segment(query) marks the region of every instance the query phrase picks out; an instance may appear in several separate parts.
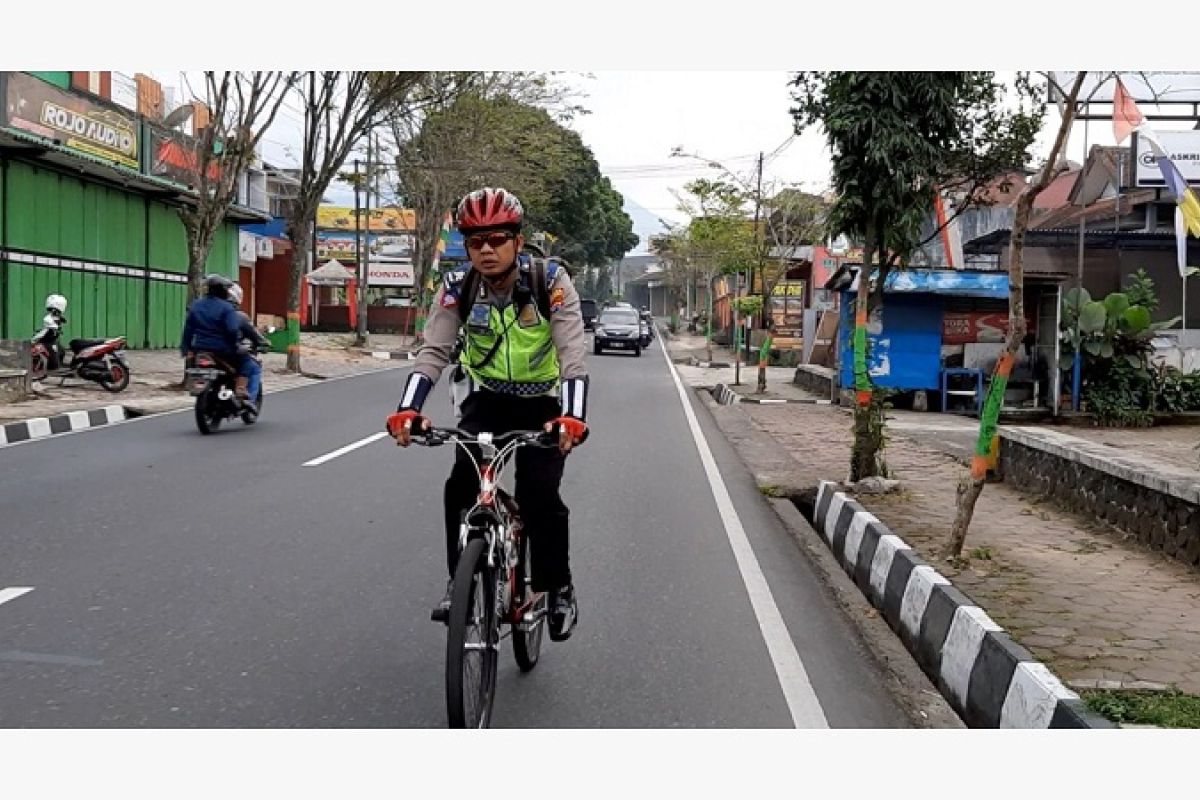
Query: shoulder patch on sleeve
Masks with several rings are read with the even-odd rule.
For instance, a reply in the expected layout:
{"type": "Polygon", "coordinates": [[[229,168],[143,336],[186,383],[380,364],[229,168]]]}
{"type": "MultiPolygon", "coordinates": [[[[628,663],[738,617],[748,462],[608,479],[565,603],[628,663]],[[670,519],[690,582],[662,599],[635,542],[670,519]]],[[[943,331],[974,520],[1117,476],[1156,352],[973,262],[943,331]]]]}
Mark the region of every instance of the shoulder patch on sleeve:
{"type": "Polygon", "coordinates": [[[545,272],[547,285],[551,285],[558,276],[560,265],[556,260],[548,259],[545,263],[545,272]]]}
{"type": "Polygon", "coordinates": [[[551,313],[556,313],[562,308],[564,301],[564,289],[561,287],[554,287],[550,293],[550,309],[551,313]]]}
{"type": "Polygon", "coordinates": [[[441,303],[442,307],[455,307],[458,303],[461,285],[465,275],[465,271],[453,271],[445,274],[443,278],[443,285],[441,303]]]}

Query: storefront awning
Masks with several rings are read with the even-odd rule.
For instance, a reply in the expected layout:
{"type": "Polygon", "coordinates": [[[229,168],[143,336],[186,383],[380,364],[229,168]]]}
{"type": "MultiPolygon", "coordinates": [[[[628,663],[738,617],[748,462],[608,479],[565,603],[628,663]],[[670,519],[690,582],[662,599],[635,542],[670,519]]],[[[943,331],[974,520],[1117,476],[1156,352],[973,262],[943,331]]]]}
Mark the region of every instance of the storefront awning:
{"type": "MultiPolygon", "coordinates": [[[[975,297],[1006,299],[1008,295],[1008,275],[1004,272],[956,270],[895,269],[887,275],[884,294],[932,294],[946,296],[975,297]]],[[[838,291],[857,291],[860,265],[842,265],[822,288],[838,291]]]]}

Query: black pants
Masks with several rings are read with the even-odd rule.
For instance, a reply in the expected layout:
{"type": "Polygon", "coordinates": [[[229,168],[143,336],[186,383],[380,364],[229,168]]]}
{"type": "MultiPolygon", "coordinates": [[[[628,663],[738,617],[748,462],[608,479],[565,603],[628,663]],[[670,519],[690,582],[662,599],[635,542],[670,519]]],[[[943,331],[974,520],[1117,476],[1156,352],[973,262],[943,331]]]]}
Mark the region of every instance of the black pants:
{"type": "MultiPolygon", "coordinates": [[[[568,522],[569,511],[558,494],[566,458],[559,450],[522,446],[515,455],[515,499],[520,509],[525,533],[530,539],[533,583],[535,591],[550,591],[570,583],[568,522]]],[[[517,397],[479,389],[462,403],[462,418],[458,427],[471,433],[488,432],[499,434],[517,430],[541,430],[545,423],[560,415],[559,400],[553,397],[517,397]]],[[[445,486],[444,501],[448,574],[453,578],[458,556],[459,529],[462,513],[472,506],[479,493],[478,475],[473,464],[461,448],[456,447],[456,461],[445,486]]],[[[472,445],[475,456],[479,457],[478,448],[472,445]]]]}

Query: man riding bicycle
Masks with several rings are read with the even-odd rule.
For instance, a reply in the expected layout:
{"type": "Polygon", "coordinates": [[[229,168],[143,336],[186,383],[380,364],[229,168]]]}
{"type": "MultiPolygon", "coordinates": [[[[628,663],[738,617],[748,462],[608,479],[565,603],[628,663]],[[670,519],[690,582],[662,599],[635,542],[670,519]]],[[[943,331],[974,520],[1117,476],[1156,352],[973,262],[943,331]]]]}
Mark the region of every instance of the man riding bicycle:
{"type": "MultiPolygon", "coordinates": [[[[471,266],[467,271],[448,274],[435,297],[424,330],[424,339],[396,412],[388,416],[387,429],[400,446],[409,446],[411,433],[430,426],[420,413],[428,394],[457,351],[453,388],[462,431],[500,434],[515,430],[559,428],[559,450],[525,448],[517,453],[515,497],[530,541],[534,591],[550,593],[550,636],[555,642],[568,639],[577,621],[577,603],[569,565],[568,510],[558,493],[568,452],[586,438],[586,400],[588,385],[584,328],[578,295],[566,271],[552,261],[536,262],[523,254],[523,208],[517,197],[501,188],[483,188],[466,195],[457,207],[455,222],[464,237],[471,266]]],[[[463,512],[473,504],[479,490],[478,476],[468,455],[460,447],[443,495],[449,580],[444,598],[432,612],[434,621],[447,619],[458,552],[459,526],[463,512]]]]}

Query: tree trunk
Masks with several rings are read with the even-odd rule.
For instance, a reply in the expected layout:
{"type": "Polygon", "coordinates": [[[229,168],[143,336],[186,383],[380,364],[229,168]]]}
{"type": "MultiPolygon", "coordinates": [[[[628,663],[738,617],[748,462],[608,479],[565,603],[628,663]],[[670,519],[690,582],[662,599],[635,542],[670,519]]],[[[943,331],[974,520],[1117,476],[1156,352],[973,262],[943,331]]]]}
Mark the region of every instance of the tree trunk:
{"type": "Polygon", "coordinates": [[[1064,111],[1053,147],[1036,179],[1025,187],[1018,199],[1010,236],[1009,291],[1009,320],[1005,351],[997,362],[981,413],[979,434],[969,473],[961,479],[957,489],[956,518],[941,554],[944,560],[959,560],[978,498],[983,489],[989,469],[993,467],[998,456],[998,421],[1008,379],[1026,331],[1023,290],[1023,247],[1034,199],[1049,185],[1075,115],[1075,104],[1087,72],[1080,72],[1064,105],[1064,111]]]}
{"type": "Polygon", "coordinates": [[[189,301],[197,299],[205,294],[204,282],[208,258],[215,229],[215,225],[196,210],[180,209],[179,214],[185,230],[188,252],[188,271],[189,301]]]}
{"type": "Polygon", "coordinates": [[[876,232],[869,226],[866,232],[862,269],[860,269],[855,314],[855,328],[853,336],[853,372],[855,380],[855,405],[853,423],[853,437],[850,472],[850,481],[857,482],[869,477],[882,475],[886,472],[881,455],[884,443],[884,402],[872,385],[867,368],[867,324],[869,317],[870,285],[870,266],[876,247],[876,232]]]}
{"type": "Polygon", "coordinates": [[[307,267],[310,246],[307,231],[297,236],[291,236],[293,245],[291,271],[288,296],[287,329],[288,333],[287,358],[286,370],[297,373],[301,373],[300,344],[300,303],[301,283],[307,267]]]}

